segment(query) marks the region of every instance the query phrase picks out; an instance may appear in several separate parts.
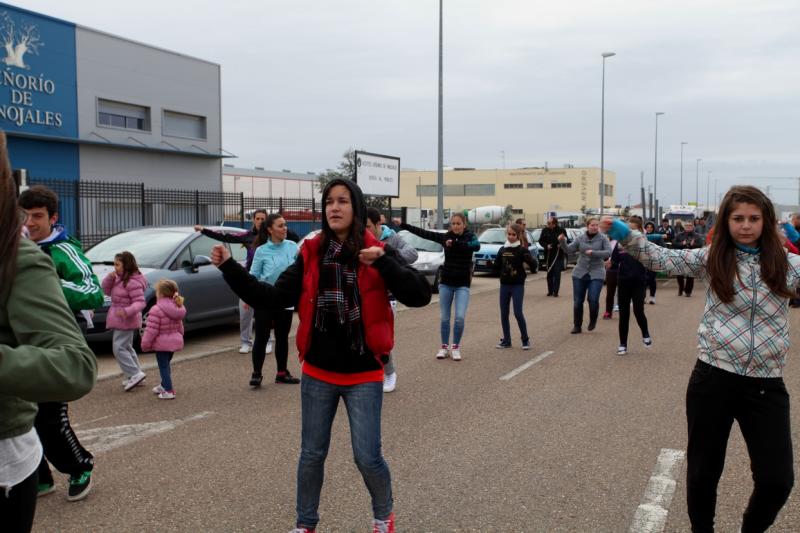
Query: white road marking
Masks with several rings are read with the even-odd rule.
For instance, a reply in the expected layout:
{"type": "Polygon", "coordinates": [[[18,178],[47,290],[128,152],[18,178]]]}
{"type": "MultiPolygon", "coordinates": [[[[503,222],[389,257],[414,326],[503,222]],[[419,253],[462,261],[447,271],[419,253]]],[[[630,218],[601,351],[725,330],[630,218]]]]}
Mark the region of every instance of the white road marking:
{"type": "Polygon", "coordinates": [[[94,453],[102,453],[137,441],[145,438],[172,430],[183,424],[204,418],[215,413],[206,411],[180,419],[146,423],[96,428],[75,432],[82,444],[94,453]]]}
{"type": "Polygon", "coordinates": [[[507,381],[513,378],[517,375],[539,362],[543,360],[554,353],[554,351],[546,351],[531,360],[508,373],[499,378],[500,380],[507,381]]]}
{"type": "Polygon", "coordinates": [[[659,533],[664,530],[669,508],[676,486],[675,478],[679,472],[685,456],[684,450],[665,449],[661,450],[654,470],[647,485],[641,503],[635,513],[629,533],[659,533]]]}

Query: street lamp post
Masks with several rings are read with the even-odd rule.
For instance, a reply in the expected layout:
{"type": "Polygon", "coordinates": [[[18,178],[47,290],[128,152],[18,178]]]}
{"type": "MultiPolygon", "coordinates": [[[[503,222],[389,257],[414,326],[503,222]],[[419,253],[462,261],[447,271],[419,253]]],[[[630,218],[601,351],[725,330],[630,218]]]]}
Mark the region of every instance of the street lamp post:
{"type": "Polygon", "coordinates": [[[702,160],[701,158],[697,158],[696,161],[696,186],[695,203],[695,207],[696,211],[699,206],[699,165],[702,160]]]}
{"type": "Polygon", "coordinates": [[[709,207],[709,209],[711,205],[710,200],[710,181],[711,171],[708,171],[707,176],[707,192],[706,199],[707,207],[709,207]]]}
{"type": "Polygon", "coordinates": [[[443,207],[444,203],[443,198],[443,99],[443,0],[439,1],[439,51],[438,94],[438,151],[437,174],[437,208],[436,229],[443,229],[443,207]]]}
{"type": "Polygon", "coordinates": [[[600,215],[603,215],[605,190],[604,185],[604,96],[605,74],[605,60],[616,55],[614,52],[602,52],[602,76],[601,99],[601,154],[600,177],[600,215]]]}
{"type": "Polygon", "coordinates": [[[683,162],[683,158],[684,146],[688,144],[688,142],[682,141],[681,144],[681,149],[680,172],[680,205],[683,205],[683,171],[684,167],[683,162]]]}
{"type": "MultiPolygon", "coordinates": [[[[664,112],[655,112],[655,136],[654,159],[654,174],[653,195],[656,205],[658,200],[657,193],[657,165],[658,157],[657,159],[658,151],[658,120],[659,116],[664,115],[664,112]]],[[[653,215],[651,212],[651,217],[655,219],[659,216],[657,212],[653,215]]]]}

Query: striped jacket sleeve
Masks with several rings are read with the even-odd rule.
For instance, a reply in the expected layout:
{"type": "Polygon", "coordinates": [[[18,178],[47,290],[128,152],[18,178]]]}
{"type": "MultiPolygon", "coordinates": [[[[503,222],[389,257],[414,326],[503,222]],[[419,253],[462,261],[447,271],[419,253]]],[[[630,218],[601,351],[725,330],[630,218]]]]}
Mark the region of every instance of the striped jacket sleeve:
{"type": "Polygon", "coordinates": [[[662,272],[672,275],[702,277],[706,274],[706,264],[708,248],[686,249],[677,250],[661,247],[652,243],[640,231],[632,231],[628,229],[626,224],[620,221],[615,221],[609,235],[620,243],[632,257],[636,259],[648,269],[657,272],[662,272]]]}
{"type": "Polygon", "coordinates": [[[102,289],[89,261],[79,249],[67,242],[63,242],[53,245],[50,249],[50,255],[54,263],[61,282],[62,289],[71,310],[75,312],[82,310],[93,310],[102,306],[104,299],[102,289]]]}

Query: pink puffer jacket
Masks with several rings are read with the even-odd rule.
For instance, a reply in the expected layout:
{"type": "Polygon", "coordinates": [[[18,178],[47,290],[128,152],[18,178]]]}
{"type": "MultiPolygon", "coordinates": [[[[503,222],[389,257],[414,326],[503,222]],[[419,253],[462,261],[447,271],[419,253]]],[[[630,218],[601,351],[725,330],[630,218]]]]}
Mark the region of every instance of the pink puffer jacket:
{"type": "Polygon", "coordinates": [[[141,343],[142,350],[146,352],[154,351],[173,352],[182,350],[184,345],[183,335],[184,331],[183,320],[186,314],[186,307],[177,305],[172,298],[161,297],[148,313],[145,331],[141,343]]]}
{"type": "Polygon", "coordinates": [[[126,286],[115,272],[110,272],[102,282],[103,293],[111,297],[111,305],[106,318],[106,329],[132,330],[140,328],[142,323],[142,311],[146,305],[144,293],[148,285],[146,278],[139,272],[130,277],[126,286]],[[122,317],[118,311],[122,311],[122,317]]]}

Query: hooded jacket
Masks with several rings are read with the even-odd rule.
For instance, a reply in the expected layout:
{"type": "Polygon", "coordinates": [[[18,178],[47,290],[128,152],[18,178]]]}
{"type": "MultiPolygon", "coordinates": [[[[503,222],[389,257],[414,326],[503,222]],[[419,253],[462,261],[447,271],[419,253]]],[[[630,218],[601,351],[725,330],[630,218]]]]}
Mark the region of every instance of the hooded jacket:
{"type": "Polygon", "coordinates": [[[260,280],[270,284],[274,284],[280,274],[294,262],[298,252],[298,245],[294,242],[287,239],[277,244],[270,240],[257,248],[250,269],[250,273],[260,280]]]}
{"type": "Polygon", "coordinates": [[[102,286],[104,293],[111,297],[111,306],[107,312],[106,323],[107,329],[131,330],[140,328],[142,324],[142,311],[146,305],[144,293],[148,285],[146,278],[138,272],[130,276],[126,285],[115,272],[111,272],[103,279],[102,286]]]}
{"type": "MultiPolygon", "coordinates": [[[[247,304],[257,309],[279,310],[297,305],[300,322],[296,338],[300,358],[303,363],[303,373],[326,382],[341,385],[383,381],[383,362],[393,345],[393,319],[387,296],[388,289],[400,303],[413,307],[420,307],[430,303],[431,289],[423,275],[409,267],[402,266],[393,254],[387,253],[369,265],[359,262],[355,268],[360,297],[361,317],[366,350],[362,353],[355,353],[347,347],[349,343],[329,342],[338,337],[337,332],[321,332],[315,328],[315,317],[319,284],[320,263],[326,236],[333,235],[327,222],[327,217],[323,215],[322,232],[317,236],[305,241],[295,262],[282,273],[273,285],[260,282],[231,259],[219,266],[227,283],[247,304]]],[[[360,189],[350,180],[333,180],[323,190],[323,206],[331,187],[342,184],[351,192],[354,219],[366,227],[366,209],[360,189]]],[[[363,247],[384,246],[369,231],[363,230],[363,247]]]]}
{"type": "Polygon", "coordinates": [[[480,243],[474,233],[466,229],[460,236],[451,231],[444,233],[434,232],[403,223],[400,227],[424,239],[441,244],[444,250],[444,262],[439,283],[454,287],[470,287],[473,269],[473,254],[480,249],[480,243]],[[448,240],[452,242],[450,246],[446,244],[448,240]]]}
{"type": "Polygon", "coordinates": [[[92,310],[102,307],[104,302],[103,293],[97,277],[93,271],[91,263],[83,254],[80,242],[69,236],[65,229],[62,225],[55,225],[47,238],[37,243],[44,252],[51,257],[61,282],[61,287],[70,309],[74,312],[78,312],[82,310],[92,310]]]}
{"type": "Polygon", "coordinates": [[[182,350],[184,346],[184,328],[183,321],[187,311],[185,306],[178,306],[173,298],[159,297],[156,303],[148,312],[145,331],[141,341],[142,350],[146,352],[152,351],[161,352],[174,352],[182,350]]]}
{"type": "Polygon", "coordinates": [[[418,258],[418,254],[416,249],[403,239],[393,230],[387,226],[383,224],[380,240],[397,252],[397,259],[403,264],[410,265],[416,262],[418,258]]]}

